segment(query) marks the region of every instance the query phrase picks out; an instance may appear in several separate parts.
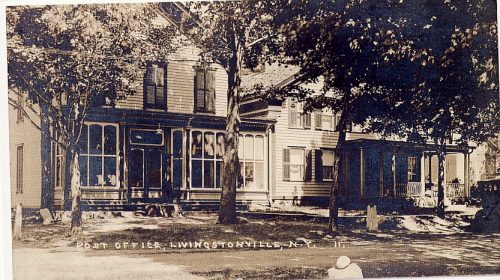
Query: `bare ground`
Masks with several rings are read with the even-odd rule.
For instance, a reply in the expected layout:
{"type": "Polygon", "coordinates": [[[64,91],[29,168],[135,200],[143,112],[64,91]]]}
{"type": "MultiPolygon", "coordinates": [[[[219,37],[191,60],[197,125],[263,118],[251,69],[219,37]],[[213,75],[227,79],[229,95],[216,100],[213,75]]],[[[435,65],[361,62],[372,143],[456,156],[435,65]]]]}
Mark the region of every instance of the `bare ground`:
{"type": "MultiPolygon", "coordinates": [[[[204,279],[234,279],[238,277],[245,279],[324,279],[328,268],[333,266],[338,255],[347,255],[362,268],[365,277],[389,277],[451,275],[500,274],[500,234],[485,235],[468,233],[450,224],[451,231],[409,231],[389,226],[376,233],[366,233],[360,226],[358,217],[337,237],[329,235],[324,220],[318,217],[292,216],[246,215],[238,225],[218,225],[214,214],[198,213],[187,214],[184,218],[118,217],[95,217],[84,222],[85,235],[76,241],[66,236],[69,226],[66,222],[48,225],[30,223],[25,225],[23,239],[14,243],[14,275],[16,279],[32,279],[34,275],[43,275],[42,279],[87,279],[94,276],[100,279],[204,279]],[[207,242],[210,248],[189,246],[188,241],[207,242]],[[252,245],[236,248],[236,242],[245,242],[252,245]],[[279,248],[260,248],[272,245],[279,241],[279,248]],[[219,242],[216,249],[212,248],[213,242],[219,242]],[[132,248],[132,242],[137,243],[136,248],[132,248]],[[232,243],[233,248],[228,248],[228,242],[232,243]],[[85,249],[84,243],[92,248],[85,249]]],[[[434,220],[423,220],[427,225],[434,220]]]]}

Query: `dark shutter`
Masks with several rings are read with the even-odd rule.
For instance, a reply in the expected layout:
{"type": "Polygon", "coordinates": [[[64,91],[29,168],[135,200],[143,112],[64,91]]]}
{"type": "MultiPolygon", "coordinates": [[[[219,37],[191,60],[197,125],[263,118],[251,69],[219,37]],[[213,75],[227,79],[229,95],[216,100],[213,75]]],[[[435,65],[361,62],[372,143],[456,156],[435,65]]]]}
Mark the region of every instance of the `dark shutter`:
{"type": "Polygon", "coordinates": [[[296,127],[297,125],[297,113],[296,102],[294,101],[290,101],[289,110],[289,127],[296,127]]]}
{"type": "Polygon", "coordinates": [[[352,123],[350,122],[349,121],[346,125],[346,131],[348,132],[352,132],[352,123]]]}
{"type": "Polygon", "coordinates": [[[201,69],[200,69],[196,71],[195,84],[195,101],[196,111],[201,111],[205,110],[206,103],[205,102],[205,71],[201,69]]]}
{"type": "Polygon", "coordinates": [[[144,82],[144,95],[145,103],[148,105],[154,105],[155,101],[155,89],[153,81],[153,73],[154,69],[152,65],[150,65],[146,68],[146,72],[145,74],[143,84],[144,82]]]}
{"type": "Polygon", "coordinates": [[[290,150],[288,149],[283,149],[283,180],[285,181],[289,181],[290,179],[290,150]]]}
{"type": "Polygon", "coordinates": [[[322,112],[320,111],[316,111],[314,112],[315,120],[315,127],[317,130],[321,130],[322,128],[322,112]]]}
{"type": "Polygon", "coordinates": [[[312,179],[312,151],[308,149],[308,150],[305,151],[305,168],[304,181],[311,181],[312,179]]]}
{"type": "Polygon", "coordinates": [[[318,150],[315,150],[315,177],[317,182],[322,182],[323,180],[323,167],[322,156],[322,152],[319,148],[318,150]]]}
{"type": "Polygon", "coordinates": [[[214,71],[207,71],[205,80],[206,84],[205,92],[206,110],[210,112],[215,112],[215,75],[214,71]]]}

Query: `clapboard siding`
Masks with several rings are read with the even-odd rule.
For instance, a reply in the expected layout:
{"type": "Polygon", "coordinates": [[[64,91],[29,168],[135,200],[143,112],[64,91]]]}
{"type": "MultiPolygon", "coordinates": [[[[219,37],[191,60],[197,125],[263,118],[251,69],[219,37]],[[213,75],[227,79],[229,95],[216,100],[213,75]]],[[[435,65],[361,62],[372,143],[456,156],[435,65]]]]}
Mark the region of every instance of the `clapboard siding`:
{"type": "MultiPolygon", "coordinates": [[[[35,114],[27,109],[29,117],[25,117],[23,122],[17,122],[17,110],[13,106],[9,105],[9,121],[10,167],[10,176],[11,196],[12,208],[19,203],[23,203],[23,207],[34,208],[39,208],[41,204],[41,155],[40,151],[41,139],[41,133],[30,121],[31,118],[37,125],[40,125],[40,120],[35,114]],[[23,144],[23,189],[22,193],[17,193],[17,147],[23,144]]],[[[16,95],[9,91],[9,95],[15,100],[17,99],[16,95]]]]}
{"type": "Polygon", "coordinates": [[[269,117],[275,117],[277,121],[275,128],[275,177],[275,184],[272,190],[273,199],[291,199],[295,196],[299,197],[310,196],[319,196],[326,197],[329,195],[331,184],[330,182],[316,182],[315,169],[315,155],[313,151],[311,163],[312,177],[311,181],[305,182],[297,182],[283,181],[283,149],[291,147],[303,147],[306,149],[335,148],[338,138],[338,132],[314,130],[314,118],[312,118],[311,129],[295,128],[289,128],[288,123],[289,114],[288,111],[288,104],[289,100],[284,102],[284,106],[271,106],[269,117]]]}
{"type": "MultiPolygon", "coordinates": [[[[167,72],[166,70],[167,80],[167,111],[175,113],[194,113],[194,81],[195,71],[194,67],[199,59],[199,50],[193,47],[184,47],[168,57],[167,72]]],[[[224,69],[218,64],[213,64],[209,67],[215,69],[215,115],[220,116],[225,116],[227,111],[227,75],[224,69]]],[[[133,88],[135,93],[126,96],[124,100],[118,100],[115,107],[120,108],[143,110],[144,95],[143,94],[143,78],[145,69],[137,68],[137,74],[133,88]]]]}

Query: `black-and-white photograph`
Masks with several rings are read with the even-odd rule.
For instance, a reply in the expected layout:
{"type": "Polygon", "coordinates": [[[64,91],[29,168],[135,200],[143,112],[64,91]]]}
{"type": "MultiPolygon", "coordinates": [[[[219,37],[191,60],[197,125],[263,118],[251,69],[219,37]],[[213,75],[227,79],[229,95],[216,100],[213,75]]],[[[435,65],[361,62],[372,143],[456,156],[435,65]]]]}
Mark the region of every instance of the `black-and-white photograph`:
{"type": "Polygon", "coordinates": [[[4,185],[10,201],[10,226],[12,279],[238,279],[346,279],[408,277],[500,275],[500,114],[497,0],[244,0],[222,1],[50,4],[8,4],[5,8],[6,88],[1,97],[8,112],[8,131],[1,134],[9,143],[4,185]]]}

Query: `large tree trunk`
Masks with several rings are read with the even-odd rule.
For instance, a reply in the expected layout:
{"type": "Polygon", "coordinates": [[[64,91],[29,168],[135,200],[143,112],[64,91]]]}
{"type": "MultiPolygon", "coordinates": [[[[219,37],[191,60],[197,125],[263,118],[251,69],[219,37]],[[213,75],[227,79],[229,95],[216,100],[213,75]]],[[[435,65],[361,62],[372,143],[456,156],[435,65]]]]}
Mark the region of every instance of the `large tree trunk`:
{"type": "Polygon", "coordinates": [[[234,98],[230,98],[230,104],[228,110],[227,124],[225,137],[226,141],[226,145],[225,146],[226,150],[223,157],[222,191],[220,203],[219,223],[224,224],[231,224],[237,222],[236,211],[236,190],[237,180],[239,172],[238,143],[239,128],[238,105],[234,100],[234,98]]]}
{"type": "Polygon", "coordinates": [[[79,160],[79,156],[77,152],[72,151],[73,155],[72,154],[71,171],[71,199],[72,203],[71,204],[71,234],[73,237],[77,237],[81,235],[82,229],[82,215],[80,207],[81,195],[80,181],[79,160]]]}
{"type": "Polygon", "coordinates": [[[445,188],[445,167],[444,169],[446,150],[446,142],[442,141],[439,145],[437,150],[438,162],[438,194],[437,209],[437,213],[438,217],[443,218],[445,218],[445,207],[444,203],[445,193],[444,194],[445,188]]]}
{"type": "Polygon", "coordinates": [[[342,170],[345,153],[344,152],[344,145],[346,138],[346,133],[347,115],[344,110],[341,114],[339,122],[337,126],[337,130],[339,131],[339,136],[338,141],[336,147],[336,152],[333,169],[333,177],[331,189],[330,193],[329,210],[329,231],[335,234],[338,230],[338,202],[339,192],[341,185],[342,181],[340,177],[340,170],[342,170]]]}
{"type": "Polygon", "coordinates": [[[239,95],[241,80],[240,74],[242,54],[242,48],[237,39],[234,30],[234,24],[231,20],[228,24],[228,33],[233,35],[227,35],[229,47],[233,52],[226,68],[228,75],[228,90],[227,94],[228,102],[227,122],[225,136],[225,152],[223,158],[222,189],[220,204],[219,223],[224,224],[228,224],[237,223],[236,208],[236,188],[238,175],[240,170],[239,166],[238,149],[238,140],[240,123],[239,114],[239,95]]]}

